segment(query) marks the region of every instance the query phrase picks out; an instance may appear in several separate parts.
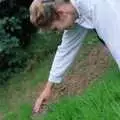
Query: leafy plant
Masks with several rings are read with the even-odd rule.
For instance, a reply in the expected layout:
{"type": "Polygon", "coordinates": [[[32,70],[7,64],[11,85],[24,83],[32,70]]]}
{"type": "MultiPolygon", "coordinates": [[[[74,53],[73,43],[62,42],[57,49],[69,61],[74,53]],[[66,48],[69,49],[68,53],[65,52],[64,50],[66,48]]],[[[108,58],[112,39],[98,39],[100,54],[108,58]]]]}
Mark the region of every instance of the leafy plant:
{"type": "Polygon", "coordinates": [[[24,48],[29,45],[30,39],[31,39],[31,35],[35,30],[35,29],[32,25],[29,20],[29,16],[28,7],[30,5],[30,1],[28,5],[25,5],[25,3],[19,2],[15,0],[5,0],[1,2],[0,3],[0,10],[1,8],[0,15],[0,75],[1,75],[0,79],[0,83],[2,83],[8,79],[14,72],[20,72],[23,67],[24,67],[26,62],[29,55],[28,54],[25,50],[24,48]]]}

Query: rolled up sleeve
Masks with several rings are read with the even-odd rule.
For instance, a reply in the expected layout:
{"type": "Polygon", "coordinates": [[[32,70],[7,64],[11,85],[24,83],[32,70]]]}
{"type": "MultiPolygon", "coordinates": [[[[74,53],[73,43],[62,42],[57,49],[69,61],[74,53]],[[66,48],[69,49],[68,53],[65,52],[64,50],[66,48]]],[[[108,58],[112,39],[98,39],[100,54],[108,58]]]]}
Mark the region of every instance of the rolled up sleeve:
{"type": "Polygon", "coordinates": [[[50,72],[48,81],[55,83],[60,83],[62,81],[67,70],[72,64],[82,44],[82,41],[87,33],[87,30],[85,28],[81,27],[77,24],[73,27],[73,28],[69,30],[65,30],[63,34],[62,41],[61,45],[59,45],[54,58],[52,66],[50,72]]]}

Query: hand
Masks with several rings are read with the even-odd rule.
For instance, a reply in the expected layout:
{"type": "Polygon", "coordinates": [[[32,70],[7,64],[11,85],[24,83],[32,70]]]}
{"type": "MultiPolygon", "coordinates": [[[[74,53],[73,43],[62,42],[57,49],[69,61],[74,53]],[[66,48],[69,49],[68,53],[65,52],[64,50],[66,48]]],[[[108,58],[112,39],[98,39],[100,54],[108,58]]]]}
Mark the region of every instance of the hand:
{"type": "Polygon", "coordinates": [[[44,106],[48,104],[48,101],[51,95],[52,91],[52,83],[48,83],[50,82],[47,83],[45,88],[41,94],[37,99],[33,108],[33,112],[35,113],[42,112],[44,108],[44,106]]]}

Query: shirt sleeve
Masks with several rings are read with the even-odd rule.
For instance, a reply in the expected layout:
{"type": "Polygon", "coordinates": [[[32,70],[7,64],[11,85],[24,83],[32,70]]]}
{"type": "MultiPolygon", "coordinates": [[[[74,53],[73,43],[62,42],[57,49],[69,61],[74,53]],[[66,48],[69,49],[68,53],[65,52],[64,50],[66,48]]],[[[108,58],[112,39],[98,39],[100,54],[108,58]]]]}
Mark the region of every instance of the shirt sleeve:
{"type": "Polygon", "coordinates": [[[73,28],[69,30],[65,30],[63,34],[62,41],[61,45],[59,45],[54,58],[52,66],[50,72],[48,81],[55,83],[59,83],[63,80],[66,70],[70,67],[74,60],[76,55],[77,54],[82,43],[82,41],[87,33],[87,29],[83,28],[76,24],[73,28]]]}
{"type": "Polygon", "coordinates": [[[77,12],[80,17],[81,13],[79,6],[80,2],[80,0],[70,0],[71,4],[73,5],[77,12]]]}

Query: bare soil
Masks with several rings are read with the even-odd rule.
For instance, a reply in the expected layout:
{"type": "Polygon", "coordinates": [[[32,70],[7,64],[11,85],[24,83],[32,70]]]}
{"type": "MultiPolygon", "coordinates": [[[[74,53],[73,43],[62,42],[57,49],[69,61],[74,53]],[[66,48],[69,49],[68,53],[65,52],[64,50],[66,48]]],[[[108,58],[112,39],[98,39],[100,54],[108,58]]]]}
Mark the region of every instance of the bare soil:
{"type": "MultiPolygon", "coordinates": [[[[72,70],[65,78],[64,82],[63,83],[59,85],[55,85],[54,93],[52,99],[53,100],[57,100],[59,97],[64,96],[77,95],[83,93],[83,92],[88,86],[88,85],[93,83],[106,69],[107,68],[109,67],[110,62],[109,57],[109,53],[107,48],[101,44],[100,43],[95,45],[94,46],[93,48],[92,46],[88,52],[88,56],[83,59],[76,60],[76,61],[73,65],[72,70]]],[[[81,54],[83,54],[82,52],[81,54]]]]}

